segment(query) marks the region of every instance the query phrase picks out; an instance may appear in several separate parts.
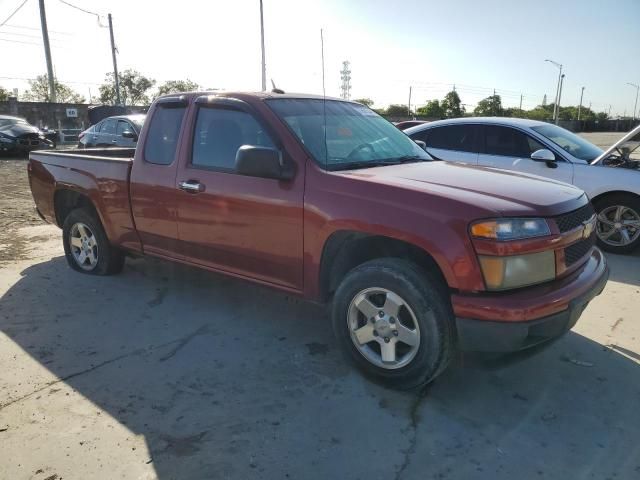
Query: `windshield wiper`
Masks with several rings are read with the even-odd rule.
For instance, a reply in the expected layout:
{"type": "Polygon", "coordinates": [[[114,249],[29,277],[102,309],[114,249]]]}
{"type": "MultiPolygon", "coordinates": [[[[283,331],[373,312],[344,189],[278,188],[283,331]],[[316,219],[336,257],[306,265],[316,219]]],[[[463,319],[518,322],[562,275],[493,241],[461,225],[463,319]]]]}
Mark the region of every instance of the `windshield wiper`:
{"type": "Polygon", "coordinates": [[[385,159],[362,161],[357,161],[340,164],[336,164],[332,166],[332,170],[342,170],[377,167],[380,166],[397,165],[405,163],[428,161],[429,160],[417,155],[404,155],[406,156],[394,157],[385,159]]]}

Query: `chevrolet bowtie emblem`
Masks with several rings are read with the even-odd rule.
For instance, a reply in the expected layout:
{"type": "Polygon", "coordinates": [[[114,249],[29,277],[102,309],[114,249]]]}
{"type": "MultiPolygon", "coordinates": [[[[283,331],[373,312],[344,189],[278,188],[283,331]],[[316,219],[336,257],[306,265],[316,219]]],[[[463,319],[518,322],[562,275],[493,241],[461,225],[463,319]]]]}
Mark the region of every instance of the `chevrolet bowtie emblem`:
{"type": "Polygon", "coordinates": [[[590,218],[590,219],[583,222],[583,238],[589,238],[593,232],[595,227],[595,216],[594,216],[590,218]]]}

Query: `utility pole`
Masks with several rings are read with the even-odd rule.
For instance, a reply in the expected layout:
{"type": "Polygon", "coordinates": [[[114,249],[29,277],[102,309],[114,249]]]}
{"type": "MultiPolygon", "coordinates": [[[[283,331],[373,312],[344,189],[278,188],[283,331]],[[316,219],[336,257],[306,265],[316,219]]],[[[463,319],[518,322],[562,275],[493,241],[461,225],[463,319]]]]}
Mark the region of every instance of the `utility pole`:
{"type": "Polygon", "coordinates": [[[556,105],[557,111],[555,122],[557,126],[559,122],[560,106],[562,92],[563,84],[565,76],[566,75],[562,74],[560,80],[560,84],[559,88],[557,101],[556,105]]]}
{"type": "Polygon", "coordinates": [[[634,121],[636,120],[636,116],[638,97],[638,91],[640,90],[640,86],[639,85],[627,82],[627,84],[632,86],[636,88],[636,96],[633,114],[633,119],[634,121]]]}
{"type": "Polygon", "coordinates": [[[612,107],[613,106],[609,105],[609,108],[608,117],[612,116],[611,115],[611,111],[612,107]]]}
{"type": "Polygon", "coordinates": [[[520,97],[520,101],[519,110],[522,111],[523,93],[522,95],[521,93],[520,97]]]}
{"type": "Polygon", "coordinates": [[[560,93],[561,86],[562,72],[563,65],[550,59],[545,59],[546,62],[549,62],[556,66],[559,70],[558,80],[557,84],[557,88],[554,107],[554,120],[556,124],[558,123],[559,109],[558,105],[559,101],[560,93]]]}
{"type": "Polygon", "coordinates": [[[120,88],[119,83],[119,79],[117,67],[116,52],[112,23],[112,16],[109,12],[108,16],[108,20],[110,35],[112,54],[114,74],[117,105],[121,105],[120,88]]]}
{"type": "Polygon", "coordinates": [[[39,4],[41,24],[42,34],[45,52],[45,54],[49,87],[49,100],[52,104],[56,102],[55,81],[53,70],[48,31],[47,24],[44,0],[39,0],[39,4]]]}
{"type": "Polygon", "coordinates": [[[266,91],[266,71],[265,54],[264,31],[263,8],[263,2],[264,1],[260,0],[260,13],[261,35],[261,44],[262,66],[261,64],[262,72],[262,91],[266,91]]]}
{"type": "Polygon", "coordinates": [[[577,120],[580,121],[582,103],[583,101],[583,96],[585,88],[584,86],[582,87],[581,88],[581,94],[579,106],[577,120]]]}
{"type": "Polygon", "coordinates": [[[408,108],[408,115],[411,116],[411,100],[412,92],[412,88],[410,85],[409,90],[408,108]]]}

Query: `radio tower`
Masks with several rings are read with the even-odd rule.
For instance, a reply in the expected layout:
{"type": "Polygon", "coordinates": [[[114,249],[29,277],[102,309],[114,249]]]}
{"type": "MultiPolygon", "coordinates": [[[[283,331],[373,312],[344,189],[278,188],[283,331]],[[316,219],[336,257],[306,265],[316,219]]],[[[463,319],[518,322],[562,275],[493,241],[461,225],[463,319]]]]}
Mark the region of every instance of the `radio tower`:
{"type": "Polygon", "coordinates": [[[343,67],[341,71],[340,70],[342,83],[341,86],[341,98],[346,100],[350,100],[350,94],[351,86],[350,82],[351,78],[350,61],[343,61],[343,67]]]}

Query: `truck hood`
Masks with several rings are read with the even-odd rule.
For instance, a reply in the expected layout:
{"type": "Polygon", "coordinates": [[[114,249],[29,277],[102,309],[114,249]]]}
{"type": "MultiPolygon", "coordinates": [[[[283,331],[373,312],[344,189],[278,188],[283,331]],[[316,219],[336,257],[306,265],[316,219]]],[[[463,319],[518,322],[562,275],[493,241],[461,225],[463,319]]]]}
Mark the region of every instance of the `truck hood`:
{"type": "Polygon", "coordinates": [[[343,174],[358,177],[363,180],[427,193],[434,196],[443,197],[504,216],[538,216],[549,217],[565,213],[579,208],[589,201],[582,190],[568,184],[533,175],[484,167],[438,161],[431,161],[340,172],[343,174]]]}

